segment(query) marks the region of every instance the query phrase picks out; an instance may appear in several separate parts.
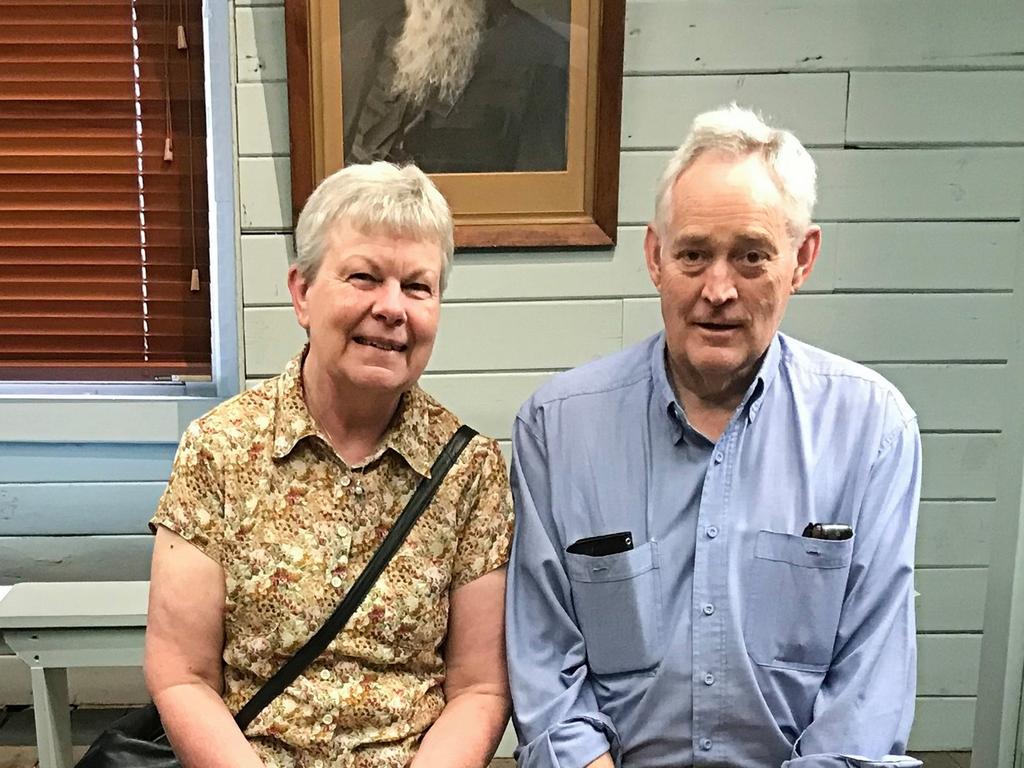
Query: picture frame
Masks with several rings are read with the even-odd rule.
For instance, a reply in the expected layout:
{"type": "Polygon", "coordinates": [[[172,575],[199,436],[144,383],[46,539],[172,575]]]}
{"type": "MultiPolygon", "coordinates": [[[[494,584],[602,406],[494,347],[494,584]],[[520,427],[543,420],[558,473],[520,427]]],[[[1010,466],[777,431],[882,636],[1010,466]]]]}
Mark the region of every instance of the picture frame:
{"type": "MultiPolygon", "coordinates": [[[[285,0],[292,197],[295,218],[317,183],[344,164],[379,157],[391,141],[389,161],[415,162],[426,170],[453,207],[457,247],[482,249],[530,247],[612,246],[616,242],[625,0],[482,0],[484,5],[497,4],[514,14],[502,29],[518,29],[518,38],[481,45],[470,77],[454,106],[445,102],[424,120],[420,106],[415,129],[390,130],[372,125],[364,111],[383,123],[379,85],[374,113],[352,94],[367,94],[374,82],[393,81],[394,75],[382,74],[383,51],[394,50],[395,35],[404,31],[405,0],[285,0]],[[519,125],[518,140],[496,131],[495,126],[519,125]],[[483,100],[489,103],[451,130],[446,129],[483,100]],[[538,86],[537,71],[555,74],[542,81],[563,88],[538,86]],[[486,113],[491,122],[476,130],[475,116],[486,113]],[[528,72],[529,86],[516,82],[516,73],[528,72]],[[375,70],[365,63],[375,56],[375,70]],[[500,133],[505,144],[494,144],[500,133]]],[[[389,86],[385,100],[391,110],[392,94],[389,86]]],[[[394,71],[394,57],[385,61],[394,71]]]]}

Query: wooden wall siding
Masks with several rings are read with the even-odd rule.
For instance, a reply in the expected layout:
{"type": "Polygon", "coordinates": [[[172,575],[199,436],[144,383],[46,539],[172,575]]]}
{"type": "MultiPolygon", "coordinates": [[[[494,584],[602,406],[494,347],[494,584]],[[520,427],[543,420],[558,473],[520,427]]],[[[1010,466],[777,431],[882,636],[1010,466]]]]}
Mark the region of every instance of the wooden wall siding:
{"type": "MultiPolygon", "coordinates": [[[[628,0],[618,247],[609,251],[459,253],[447,296],[441,337],[424,385],[482,430],[499,438],[507,456],[511,420],[520,403],[552,373],[620,348],[658,328],[658,306],[640,250],[656,178],[696,112],[733,100],[756,108],[804,138],[819,164],[824,250],[813,277],[793,302],[785,327],[796,336],[868,363],[897,384],[917,411],[924,436],[925,476],[918,537],[919,699],[911,746],[919,750],[971,747],[992,544],[1004,521],[1019,511],[1019,499],[1001,479],[1021,468],[1021,438],[1007,426],[1019,385],[1008,374],[1015,364],[1013,330],[1024,322],[1014,285],[1022,260],[1020,217],[1024,208],[1024,49],[1019,0],[902,0],[849,0],[833,3],[769,0],[628,0]]],[[[147,522],[171,466],[175,434],[191,415],[181,411],[111,424],[100,408],[58,411],[43,426],[12,418],[0,400],[0,583],[17,578],[143,578],[148,571],[147,522]]],[[[236,103],[245,374],[250,383],[276,373],[304,340],[292,317],[284,279],[291,233],[283,0],[235,0],[236,103]]],[[[139,678],[129,671],[112,690],[103,674],[72,675],[73,696],[82,701],[139,701],[139,678]]],[[[0,657],[0,703],[28,701],[28,678],[10,657],[0,657]]]]}

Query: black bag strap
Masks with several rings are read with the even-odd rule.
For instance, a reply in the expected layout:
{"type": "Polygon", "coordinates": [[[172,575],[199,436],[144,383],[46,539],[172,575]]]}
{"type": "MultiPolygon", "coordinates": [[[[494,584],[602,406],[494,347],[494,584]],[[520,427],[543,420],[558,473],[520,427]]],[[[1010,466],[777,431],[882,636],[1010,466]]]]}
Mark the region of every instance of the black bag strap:
{"type": "Polygon", "coordinates": [[[321,654],[344,627],[403,542],[423,511],[430,503],[445,477],[468,443],[478,433],[470,427],[462,425],[444,447],[431,467],[429,476],[421,481],[399,517],[377,551],[338,606],[322,626],[253,696],[235,716],[235,721],[243,732],[264,708],[281,693],[321,654]]]}

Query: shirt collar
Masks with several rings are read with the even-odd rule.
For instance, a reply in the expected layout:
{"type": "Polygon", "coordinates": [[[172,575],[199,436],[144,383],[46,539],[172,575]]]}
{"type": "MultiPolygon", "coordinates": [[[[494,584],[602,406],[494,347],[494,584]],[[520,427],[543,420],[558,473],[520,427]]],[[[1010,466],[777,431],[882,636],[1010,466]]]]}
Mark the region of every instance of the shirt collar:
{"type": "MultiPolygon", "coordinates": [[[[658,336],[652,346],[650,362],[654,386],[654,395],[660,413],[664,413],[685,428],[688,424],[683,408],[678,402],[670,381],[667,366],[666,344],[664,330],[658,336]]],[[[762,397],[777,376],[781,358],[781,347],[779,334],[775,333],[754,379],[749,386],[737,410],[745,413],[749,424],[754,421],[762,405],[762,397]]]]}
{"type": "MultiPolygon", "coordinates": [[[[432,437],[429,428],[429,419],[432,400],[415,384],[401,396],[398,408],[381,441],[379,448],[364,464],[373,462],[388,450],[392,450],[403,458],[413,470],[423,477],[428,477],[434,458],[441,448],[436,436],[432,437]]],[[[273,455],[276,460],[287,457],[303,438],[318,436],[329,446],[329,441],[319,428],[308,409],[303,396],[302,377],[302,363],[308,350],[308,345],[289,362],[279,377],[274,422],[273,455]]]]}

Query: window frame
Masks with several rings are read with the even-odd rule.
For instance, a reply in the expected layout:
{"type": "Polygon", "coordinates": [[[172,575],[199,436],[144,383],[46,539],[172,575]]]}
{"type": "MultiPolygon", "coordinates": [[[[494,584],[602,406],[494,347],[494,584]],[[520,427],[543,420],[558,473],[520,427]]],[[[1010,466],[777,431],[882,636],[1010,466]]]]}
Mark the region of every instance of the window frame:
{"type": "Polygon", "coordinates": [[[204,76],[206,123],[211,289],[210,294],[212,379],[208,381],[179,380],[148,382],[82,381],[0,381],[0,414],[10,406],[29,407],[43,399],[80,399],[84,396],[106,400],[126,398],[167,400],[173,398],[222,400],[240,391],[241,385],[237,260],[237,188],[235,168],[234,107],[234,82],[231,65],[235,47],[228,3],[218,0],[203,0],[204,76]]]}

